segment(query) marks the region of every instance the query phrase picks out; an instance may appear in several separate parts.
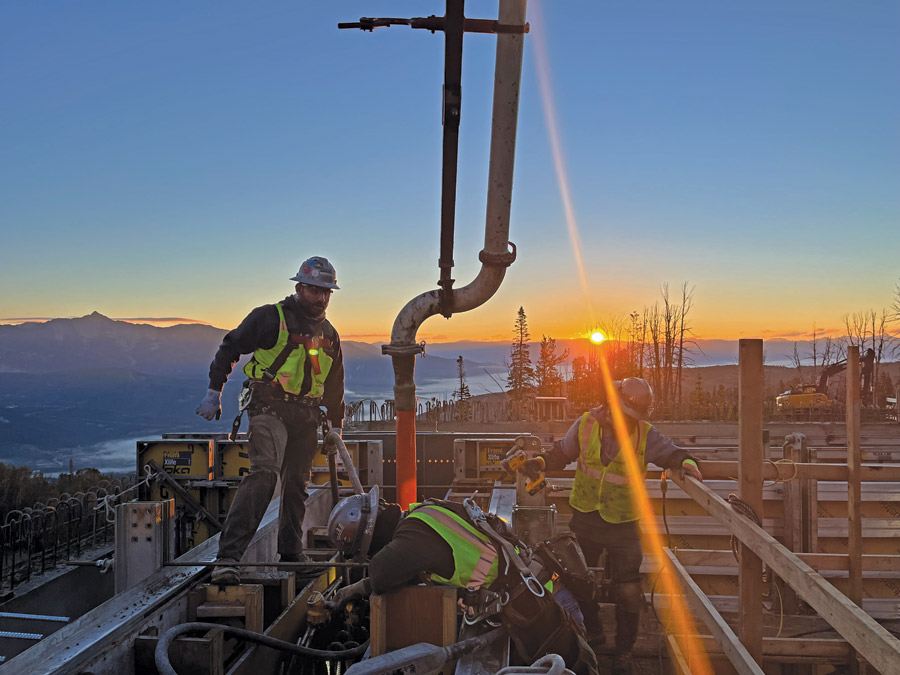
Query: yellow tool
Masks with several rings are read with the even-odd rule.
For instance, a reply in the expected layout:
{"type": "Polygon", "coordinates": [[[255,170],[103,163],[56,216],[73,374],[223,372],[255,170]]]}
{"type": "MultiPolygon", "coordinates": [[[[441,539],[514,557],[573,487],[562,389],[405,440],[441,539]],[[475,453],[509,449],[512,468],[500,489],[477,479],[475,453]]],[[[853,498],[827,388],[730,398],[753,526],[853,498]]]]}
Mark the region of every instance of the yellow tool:
{"type": "Polygon", "coordinates": [[[543,470],[526,469],[526,464],[530,459],[524,450],[513,448],[502,461],[501,464],[506,471],[514,476],[516,472],[521,472],[527,478],[526,487],[528,494],[533,496],[542,490],[547,485],[545,476],[543,470]]]}

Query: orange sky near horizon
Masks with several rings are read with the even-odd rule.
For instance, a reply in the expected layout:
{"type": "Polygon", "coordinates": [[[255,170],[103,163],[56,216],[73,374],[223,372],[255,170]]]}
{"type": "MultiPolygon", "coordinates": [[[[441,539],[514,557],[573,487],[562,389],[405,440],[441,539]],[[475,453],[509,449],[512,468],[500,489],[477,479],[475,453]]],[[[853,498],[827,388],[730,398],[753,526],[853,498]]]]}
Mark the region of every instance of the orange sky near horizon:
{"type": "MultiPolygon", "coordinates": [[[[806,327],[790,310],[772,312],[773,317],[788,314],[771,327],[766,327],[761,319],[755,331],[746,314],[735,316],[709,316],[698,307],[696,301],[689,318],[694,338],[732,340],[748,337],[757,337],[765,339],[806,340],[813,338],[813,327],[818,338],[839,337],[845,334],[842,319],[844,315],[876,308],[863,306],[837,315],[837,309],[827,322],[809,317],[806,327]]],[[[433,343],[467,341],[507,342],[511,340],[518,306],[509,305],[501,312],[489,303],[469,312],[455,315],[448,321],[439,316],[428,318],[419,329],[417,339],[433,343]]],[[[593,323],[586,317],[574,318],[537,304],[531,311],[527,305],[522,305],[525,309],[532,341],[539,341],[544,334],[557,339],[587,338],[593,330],[607,328],[617,321],[626,323],[628,312],[603,314],[593,323]]],[[[337,294],[328,315],[344,339],[369,343],[389,342],[390,328],[395,315],[387,312],[380,316],[370,308],[362,318],[356,307],[343,307],[337,294]]],[[[111,313],[101,310],[92,310],[116,320],[166,327],[179,324],[205,324],[228,330],[236,326],[255,304],[251,303],[244,308],[218,317],[156,316],[140,316],[111,313]]],[[[42,322],[54,318],[76,318],[91,313],[87,311],[51,317],[0,317],[0,324],[18,324],[30,321],[42,322]]],[[[643,306],[633,311],[643,312],[643,306]]]]}

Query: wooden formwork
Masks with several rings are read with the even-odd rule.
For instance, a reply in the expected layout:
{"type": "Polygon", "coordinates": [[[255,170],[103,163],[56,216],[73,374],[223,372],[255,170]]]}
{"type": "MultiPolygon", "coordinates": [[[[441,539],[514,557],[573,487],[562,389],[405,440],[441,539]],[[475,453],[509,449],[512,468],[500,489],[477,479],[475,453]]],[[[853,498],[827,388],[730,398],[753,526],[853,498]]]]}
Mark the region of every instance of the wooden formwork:
{"type": "MultiPolygon", "coordinates": [[[[900,621],[900,428],[879,429],[871,446],[863,450],[859,430],[858,401],[848,401],[848,423],[839,430],[816,426],[808,439],[798,435],[762,440],[761,341],[742,347],[740,440],[737,447],[724,447],[698,429],[686,440],[700,458],[705,482],[677,477],[667,482],[664,494],[659,471],[651,472],[644,484],[656,517],[642,519],[644,534],[659,536],[668,548],[663,561],[647,555],[644,567],[647,592],[654,591],[656,608],[663,616],[670,602],[653,582],[663,566],[676,573],[699,629],[710,632],[697,637],[718,673],[786,673],[808,675],[819,672],[815,664],[843,664],[853,673],[900,673],[900,642],[875,619],[900,621]],[[761,528],[733,510],[727,501],[730,494],[735,494],[761,518],[761,528]],[[763,581],[763,565],[777,580],[777,587],[763,581]],[[835,638],[819,637],[833,627],[835,638]],[[739,554],[732,553],[733,537],[739,554]]],[[[549,481],[561,489],[545,494],[546,504],[556,504],[560,524],[566,526],[571,514],[568,498],[574,467],[552,474],[549,481]]],[[[669,636],[671,664],[697,671],[696,656],[669,636]]]]}
{"type": "MultiPolygon", "coordinates": [[[[740,499],[763,517],[762,527],[736,512],[714,489],[691,478],[673,478],[684,492],[727,529],[739,542],[737,632],[728,623],[672,549],[667,550],[666,568],[677,576],[692,608],[738,673],[761,673],[766,652],[763,625],[763,582],[761,573],[763,563],[782,580],[787,589],[826,620],[849,645],[847,654],[810,653],[809,639],[791,639],[792,658],[803,651],[815,661],[844,661],[852,674],[872,671],[889,675],[900,674],[900,641],[866,612],[864,595],[873,588],[884,589],[884,580],[898,578],[897,522],[892,518],[871,517],[877,509],[893,511],[900,466],[863,467],[860,443],[858,390],[848,386],[847,464],[823,467],[807,461],[791,465],[791,485],[782,504],[780,541],[766,529],[763,481],[768,470],[781,480],[781,466],[767,464],[762,451],[762,386],[755,373],[762,368],[762,340],[742,340],[740,344],[741,400],[741,433],[737,480],[740,499]],[[831,479],[843,484],[846,507],[844,519],[830,514],[820,519],[818,480],[831,479]],[[822,537],[823,520],[840,548],[846,540],[845,550],[833,552],[831,558],[816,557],[827,537],[822,537]],[[870,559],[864,553],[869,540],[881,541],[889,552],[870,559]],[[844,592],[814,566],[836,573],[847,571],[844,592]],[[864,500],[863,481],[871,481],[867,494],[876,498],[864,500]],[[782,542],[788,539],[801,550],[793,552],[782,542]]],[[[848,378],[858,370],[858,348],[848,349],[848,378]]],[[[896,602],[895,587],[886,586],[896,602]]],[[[680,655],[673,652],[673,659],[677,664],[680,655]]]]}

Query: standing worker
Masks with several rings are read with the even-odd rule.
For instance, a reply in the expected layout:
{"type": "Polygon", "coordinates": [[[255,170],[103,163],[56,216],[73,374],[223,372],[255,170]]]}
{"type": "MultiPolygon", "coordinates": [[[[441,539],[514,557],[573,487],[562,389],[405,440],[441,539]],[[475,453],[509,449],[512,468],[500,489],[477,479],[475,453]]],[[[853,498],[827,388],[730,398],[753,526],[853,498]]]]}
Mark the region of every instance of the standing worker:
{"type": "Polygon", "coordinates": [[[254,354],[242,370],[248,378],[241,393],[241,412],[234,422],[237,429],[245,405],[249,416],[249,439],[250,473],[242,480],[221,532],[217,561],[231,564],[214,568],[212,583],[234,585],[240,581],[237,567],[272,498],[280,474],[282,484],[278,544],[281,562],[310,562],[303,550],[301,535],[311,465],[317,449],[317,431],[321,405],[325,407],[332,430],[340,433],[344,415],[344,369],[339,334],[324,316],[333,290],[338,290],[334,268],[325,257],[314,256],[303,262],[296,277],[295,293],[280,302],[255,308],[235,329],[226,334],[210,366],[208,393],[195,412],[209,421],[221,416],[221,391],[235,363],[244,354],[254,354]]]}
{"type": "Polygon", "coordinates": [[[471,622],[498,616],[526,665],[549,653],[559,654],[575,675],[598,675],[596,659],[574,618],[552,594],[551,578],[566,583],[566,570],[580,567],[589,574],[579,549],[562,563],[536,555],[527,561],[520,557],[525,548],[508,530],[503,521],[492,514],[485,514],[469,499],[465,505],[444,500],[430,499],[403,512],[398,504],[389,504],[379,499],[378,486],[373,486],[368,494],[360,494],[345,498],[333,508],[327,527],[329,539],[345,557],[361,562],[371,557],[368,577],[339,589],[334,598],[336,605],[341,606],[353,597],[390,593],[428,577],[433,582],[461,589],[467,616],[471,622]]]}
{"type": "MultiPolygon", "coordinates": [[[[646,421],[652,409],[653,390],[643,378],[632,377],[613,383],[630,439],[630,448],[620,449],[609,404],[602,405],[585,413],[571,426],[563,440],[556,442],[551,450],[527,461],[521,469],[525,472],[542,472],[546,469],[560,470],[577,459],[577,467],[569,500],[573,513],[569,526],[580,544],[589,566],[598,566],[602,551],[606,549],[611,572],[616,622],[615,655],[612,671],[614,675],[626,675],[632,672],[632,649],[636,640],[643,597],[640,581],[642,554],[639,529],[640,507],[630,486],[637,480],[643,480],[650,462],[664,469],[686,471],[698,480],[703,480],[697,461],[646,421]],[[629,476],[624,453],[635,452],[641,476],[629,476]]],[[[598,605],[582,607],[589,642],[596,652],[605,643],[598,605]]]]}

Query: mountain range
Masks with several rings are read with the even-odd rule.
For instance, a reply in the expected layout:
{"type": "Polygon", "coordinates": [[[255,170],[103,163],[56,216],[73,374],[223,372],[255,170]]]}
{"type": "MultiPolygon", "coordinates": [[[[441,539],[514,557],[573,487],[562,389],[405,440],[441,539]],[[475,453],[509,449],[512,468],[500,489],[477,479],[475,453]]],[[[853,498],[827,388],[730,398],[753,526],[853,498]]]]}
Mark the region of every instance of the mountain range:
{"type": "MultiPolygon", "coordinates": [[[[206,391],[209,364],[226,331],[204,324],[186,324],[163,327],[113,320],[96,312],[83,317],[0,326],[0,460],[50,472],[66,471],[71,459],[78,466],[132,468],[134,438],[151,438],[165,432],[227,431],[236,412],[237,392],[244,377],[236,371],[223,392],[223,418],[211,425],[193,413],[206,391]]],[[[449,397],[458,385],[457,357],[462,356],[470,390],[474,394],[502,391],[510,345],[506,342],[462,341],[427,345],[425,356],[417,359],[416,380],[420,399],[449,397]]],[[[378,401],[392,397],[393,372],[390,359],[381,354],[380,345],[343,340],[347,401],[369,398],[378,401]]],[[[737,341],[700,340],[692,355],[693,366],[737,363],[737,341]]],[[[794,347],[791,341],[771,341],[767,343],[767,363],[787,362],[794,347]]],[[[591,348],[586,340],[558,340],[559,349],[570,349],[570,358],[591,348]]],[[[533,356],[537,358],[538,343],[532,343],[533,356]]],[[[805,354],[809,347],[800,344],[800,353],[805,354]]]]}
{"type": "MultiPolygon", "coordinates": [[[[210,424],[193,413],[206,391],[209,364],[226,331],[208,325],[187,324],[164,327],[116,321],[96,312],[83,317],[0,326],[0,461],[52,472],[67,471],[70,458],[76,465],[119,470],[133,468],[134,438],[153,438],[165,432],[227,431],[236,412],[237,393],[243,378],[240,361],[223,391],[223,419],[210,424]],[[132,455],[123,460],[122,452],[132,455]]],[[[381,354],[380,346],[359,342],[343,341],[347,401],[363,398],[382,399],[391,397],[393,376],[391,360],[381,354]]],[[[457,381],[457,359],[431,355],[418,359],[416,373],[422,396],[450,396],[457,381]]],[[[502,377],[503,365],[467,362],[467,369],[502,377]]]]}

